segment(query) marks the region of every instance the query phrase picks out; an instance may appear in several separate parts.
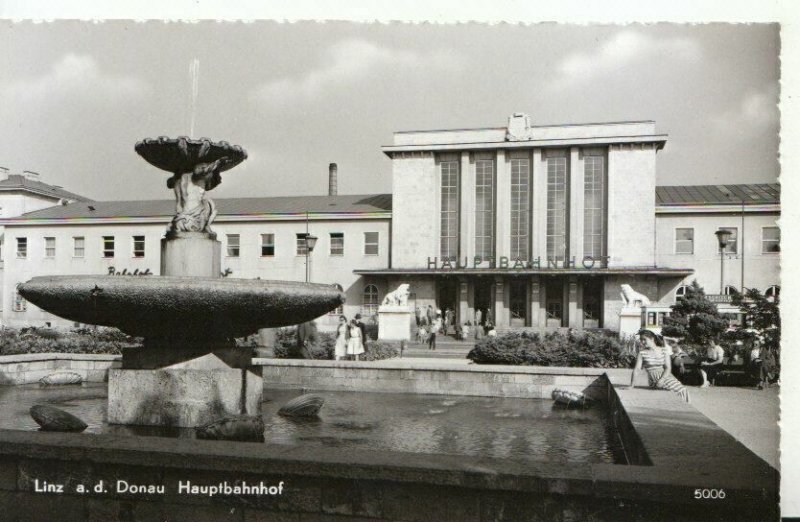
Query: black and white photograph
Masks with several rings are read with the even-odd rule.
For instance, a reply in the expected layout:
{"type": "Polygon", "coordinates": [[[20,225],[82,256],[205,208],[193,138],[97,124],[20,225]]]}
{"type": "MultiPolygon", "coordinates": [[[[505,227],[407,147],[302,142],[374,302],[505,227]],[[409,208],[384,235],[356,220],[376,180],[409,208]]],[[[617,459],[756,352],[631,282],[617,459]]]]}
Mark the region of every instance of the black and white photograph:
{"type": "Polygon", "coordinates": [[[782,27],[779,21],[750,23],[423,23],[333,20],[0,20],[0,521],[465,522],[776,521],[781,519],[781,392],[796,379],[782,365],[781,286],[789,268],[780,251],[786,237],[782,190],[782,27]]]}

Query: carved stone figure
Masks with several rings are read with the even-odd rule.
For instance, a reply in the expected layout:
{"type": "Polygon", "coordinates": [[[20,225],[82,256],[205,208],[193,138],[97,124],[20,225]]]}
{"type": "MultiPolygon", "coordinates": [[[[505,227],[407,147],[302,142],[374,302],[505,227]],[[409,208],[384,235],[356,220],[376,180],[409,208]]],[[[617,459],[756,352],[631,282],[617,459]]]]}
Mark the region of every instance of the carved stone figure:
{"type": "Polygon", "coordinates": [[[637,292],[628,284],[621,284],[621,297],[625,306],[649,306],[652,302],[644,295],[637,292]]]}
{"type": "Polygon", "coordinates": [[[206,191],[211,190],[221,183],[220,169],[228,162],[228,158],[224,157],[210,163],[201,163],[195,166],[194,171],[190,173],[176,174],[167,181],[167,187],[173,189],[176,199],[176,214],[171,223],[171,230],[175,232],[204,232],[211,233],[210,225],[216,217],[217,211],[214,202],[206,195],[206,191]]]}
{"type": "Polygon", "coordinates": [[[263,442],[265,425],[262,418],[258,416],[241,415],[239,416],[230,416],[201,426],[196,429],[197,439],[214,440],[240,441],[249,442],[263,442]]]}
{"type": "Polygon", "coordinates": [[[408,306],[408,298],[410,294],[410,284],[401,284],[398,288],[386,295],[382,303],[383,305],[408,306]]]}
{"type": "Polygon", "coordinates": [[[35,405],[30,408],[29,412],[34,421],[40,426],[42,431],[80,432],[87,428],[87,424],[77,417],[67,412],[48,405],[35,405]]]}
{"type": "Polygon", "coordinates": [[[506,138],[507,141],[525,141],[532,140],[533,136],[531,126],[531,119],[529,115],[522,113],[515,113],[509,117],[506,138]]]}
{"type": "Polygon", "coordinates": [[[310,394],[304,394],[288,402],[280,409],[278,413],[285,416],[299,416],[310,417],[317,416],[324,403],[324,398],[318,395],[310,394]]]}

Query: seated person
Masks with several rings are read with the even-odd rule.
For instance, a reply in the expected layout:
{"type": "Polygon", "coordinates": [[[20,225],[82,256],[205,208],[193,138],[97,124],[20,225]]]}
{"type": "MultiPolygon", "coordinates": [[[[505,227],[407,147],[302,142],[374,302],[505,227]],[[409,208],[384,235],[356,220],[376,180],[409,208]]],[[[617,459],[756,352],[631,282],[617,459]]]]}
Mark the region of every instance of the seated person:
{"type": "Polygon", "coordinates": [[[699,372],[702,379],[701,387],[709,387],[721,369],[724,361],[724,351],[722,347],[718,345],[715,338],[709,338],[707,342],[705,356],[704,360],[700,362],[699,372]]]}
{"type": "Polygon", "coordinates": [[[762,389],[769,387],[770,381],[775,371],[775,359],[771,350],[762,348],[762,343],[760,339],[754,339],[747,362],[747,369],[748,373],[758,384],[758,389],[762,389]]]}
{"type": "Polygon", "coordinates": [[[666,343],[669,345],[671,353],[670,354],[671,370],[673,375],[681,382],[685,384],[684,379],[687,375],[687,371],[685,367],[685,360],[689,355],[680,347],[678,339],[672,338],[665,338],[666,343]]]}

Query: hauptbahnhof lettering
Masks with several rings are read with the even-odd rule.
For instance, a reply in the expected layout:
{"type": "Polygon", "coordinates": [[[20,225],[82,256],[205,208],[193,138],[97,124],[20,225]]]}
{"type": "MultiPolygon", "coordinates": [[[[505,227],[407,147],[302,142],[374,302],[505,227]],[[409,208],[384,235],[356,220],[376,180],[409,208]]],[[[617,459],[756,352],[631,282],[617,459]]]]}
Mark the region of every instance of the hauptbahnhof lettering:
{"type": "MultiPolygon", "coordinates": [[[[753,287],[772,295],[779,291],[780,197],[778,184],[656,186],[657,153],[667,144],[667,135],[657,133],[653,121],[535,126],[525,114],[514,114],[502,128],[396,132],[393,144],[382,147],[392,163],[392,194],[338,195],[334,168],[327,196],[216,198],[219,215],[213,227],[222,243],[222,266],[229,277],[304,280],[306,257],[304,238],[306,229],[319,240],[308,257],[310,281],[341,285],[348,297],[344,308],[318,320],[321,328],[334,327],[337,313],[373,315],[384,295],[402,283],[411,284],[411,306],[453,310],[458,322],[474,321],[478,309],[484,319],[489,310],[499,328],[528,327],[618,328],[622,283],[649,297],[655,307],[668,307],[694,278],[725,307],[727,291],[753,287]],[[732,233],[721,257],[715,232],[723,227],[732,233]]],[[[91,201],[23,175],[0,180],[0,205],[3,209],[3,324],[14,326],[64,323],[24,301],[15,293],[16,284],[38,275],[119,273],[159,273],[160,241],[174,209],[173,201],[91,201]]]]}

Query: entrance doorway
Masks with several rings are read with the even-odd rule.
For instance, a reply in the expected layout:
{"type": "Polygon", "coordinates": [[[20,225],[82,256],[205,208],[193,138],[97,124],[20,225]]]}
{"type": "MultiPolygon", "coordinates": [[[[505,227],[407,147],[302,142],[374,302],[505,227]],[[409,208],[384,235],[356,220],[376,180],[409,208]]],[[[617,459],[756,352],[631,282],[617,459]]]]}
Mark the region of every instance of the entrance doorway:
{"type": "Polygon", "coordinates": [[[591,277],[583,282],[583,301],[582,305],[583,313],[583,328],[602,328],[603,279],[596,277],[591,277]]]}
{"type": "Polygon", "coordinates": [[[549,277],[546,283],[546,326],[552,328],[558,328],[564,326],[564,322],[566,315],[564,312],[564,298],[563,294],[564,288],[563,279],[560,277],[549,277]]]}
{"type": "Polygon", "coordinates": [[[445,315],[448,309],[453,312],[452,319],[457,320],[456,315],[458,312],[458,280],[452,277],[445,277],[436,281],[436,308],[442,311],[442,320],[445,320],[445,315]]]}
{"type": "Polygon", "coordinates": [[[478,278],[474,285],[474,298],[475,320],[481,325],[485,325],[488,311],[492,309],[492,280],[488,278],[478,278]],[[478,321],[478,315],[480,315],[480,320],[478,321]],[[481,314],[477,314],[479,310],[481,314]]]}
{"type": "Polygon", "coordinates": [[[509,299],[510,327],[522,327],[527,326],[528,307],[527,284],[527,280],[515,278],[510,281],[509,299]]]}

